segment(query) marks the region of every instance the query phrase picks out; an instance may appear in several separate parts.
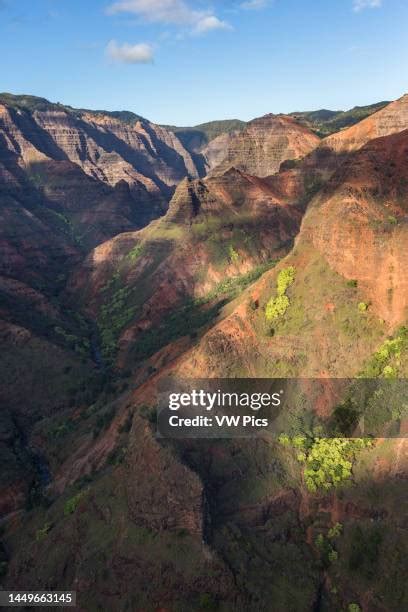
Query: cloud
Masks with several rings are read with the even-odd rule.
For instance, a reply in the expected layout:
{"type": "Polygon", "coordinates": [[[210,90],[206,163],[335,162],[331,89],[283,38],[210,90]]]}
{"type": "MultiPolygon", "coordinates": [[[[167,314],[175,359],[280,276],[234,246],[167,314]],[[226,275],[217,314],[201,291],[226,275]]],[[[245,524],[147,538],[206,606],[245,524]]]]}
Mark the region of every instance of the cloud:
{"type": "Polygon", "coordinates": [[[145,21],[153,23],[158,23],[190,27],[196,33],[204,33],[212,30],[227,29],[231,26],[217,18],[211,11],[195,10],[184,0],[118,0],[109,6],[107,10],[108,14],[113,15],[123,13],[131,13],[136,15],[145,21]]]}
{"type": "Polygon", "coordinates": [[[233,29],[228,23],[217,18],[216,16],[211,15],[201,18],[197,23],[194,29],[194,33],[201,34],[208,32],[212,30],[229,29],[233,29]]]}
{"type": "Polygon", "coordinates": [[[187,4],[182,0],[120,0],[113,3],[107,10],[108,14],[133,13],[141,17],[147,21],[156,22],[179,24],[187,24],[193,22],[200,13],[189,8],[187,4]]]}
{"type": "Polygon", "coordinates": [[[247,10],[255,10],[265,8],[269,2],[269,0],[246,0],[240,4],[240,7],[247,10]]]}
{"type": "Polygon", "coordinates": [[[353,0],[353,9],[355,12],[359,12],[367,8],[378,8],[382,6],[382,0],[353,0]]]}
{"type": "Polygon", "coordinates": [[[111,40],[108,44],[105,51],[108,58],[116,62],[130,64],[143,64],[152,63],[154,58],[153,49],[150,44],[141,43],[133,45],[126,43],[119,46],[115,40],[111,40]]]}

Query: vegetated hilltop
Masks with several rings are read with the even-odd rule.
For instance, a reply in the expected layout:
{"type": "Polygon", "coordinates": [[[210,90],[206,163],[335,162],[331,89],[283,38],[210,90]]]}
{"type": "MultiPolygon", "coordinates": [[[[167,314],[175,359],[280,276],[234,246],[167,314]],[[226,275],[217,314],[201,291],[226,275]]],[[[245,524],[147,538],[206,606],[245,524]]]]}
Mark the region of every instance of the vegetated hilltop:
{"type": "Polygon", "coordinates": [[[296,112],[290,113],[290,116],[294,117],[297,121],[315,132],[322,137],[332,134],[355,124],[388,105],[388,100],[374,104],[365,106],[357,106],[347,111],[333,111],[325,109],[321,109],[316,111],[296,112]]]}
{"type": "Polygon", "coordinates": [[[247,122],[235,119],[223,120],[208,122],[192,127],[163,126],[174,132],[185,147],[191,153],[200,153],[206,145],[214,139],[224,134],[228,134],[243,130],[247,122]]]}
{"type": "MultiPolygon", "coordinates": [[[[69,167],[71,196],[51,182],[59,167],[48,166],[34,192],[26,170],[28,152],[37,159],[41,139],[32,150],[17,134],[26,152],[20,157],[5,138],[1,145],[1,201],[7,235],[3,236],[2,299],[7,290],[19,304],[1,299],[1,372],[11,372],[10,382],[1,386],[3,405],[0,444],[2,464],[9,466],[0,480],[1,513],[7,517],[0,550],[0,579],[5,588],[71,589],[74,584],[83,609],[190,609],[305,611],[317,609],[380,612],[407,609],[405,492],[401,485],[408,471],[405,440],[322,439],[313,421],[301,424],[301,436],[261,436],[255,440],[163,441],[155,437],[155,396],[160,379],[168,374],[198,377],[319,377],[328,384],[316,406],[316,414],[340,426],[352,424],[362,409],[361,403],[334,397],[328,377],[363,375],[387,381],[408,375],[407,287],[406,283],[408,100],[405,96],[354,126],[319,142],[311,132],[287,118],[262,118],[252,132],[253,170],[274,173],[262,178],[232,167],[204,179],[187,177],[179,183],[165,216],[146,227],[104,237],[94,215],[92,239],[85,245],[51,221],[57,202],[77,229],[87,221],[77,220],[75,202],[83,190],[75,186],[80,166],[69,167]],[[65,275],[56,282],[51,253],[58,254],[65,275]],[[53,237],[52,250],[43,235],[48,233],[53,237]],[[262,142],[268,144],[266,154],[260,155],[262,142]]],[[[389,396],[385,408],[404,418],[401,405],[389,396]]],[[[244,161],[250,137],[236,150],[236,161],[244,161]]],[[[117,185],[126,203],[132,186],[117,185]]],[[[90,193],[102,180],[88,176],[90,193]]]]}

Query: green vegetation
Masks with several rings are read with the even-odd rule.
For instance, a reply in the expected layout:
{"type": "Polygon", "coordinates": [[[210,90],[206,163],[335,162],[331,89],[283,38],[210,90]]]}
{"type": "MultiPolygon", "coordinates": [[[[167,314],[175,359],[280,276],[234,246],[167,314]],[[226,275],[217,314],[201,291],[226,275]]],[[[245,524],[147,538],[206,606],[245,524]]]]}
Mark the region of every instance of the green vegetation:
{"type": "Polygon", "coordinates": [[[274,266],[276,262],[268,262],[255,268],[249,273],[236,277],[226,279],[220,283],[211,291],[202,298],[187,298],[183,304],[164,319],[160,326],[152,328],[141,333],[133,349],[132,354],[136,361],[141,361],[150,357],[161,348],[183,336],[195,337],[199,330],[215,319],[224,305],[236,297],[246,288],[256,280],[267,270],[274,266]]]}
{"type": "Polygon", "coordinates": [[[143,251],[143,244],[138,244],[129,251],[126,257],[132,262],[134,262],[139,258],[143,251]]]}
{"type": "Polygon", "coordinates": [[[118,339],[123,329],[134,319],[144,303],[151,295],[153,290],[150,279],[157,267],[167,256],[171,249],[173,226],[167,231],[161,231],[157,224],[149,228],[151,241],[136,244],[119,263],[116,269],[111,274],[110,278],[102,288],[101,293],[103,303],[99,311],[97,322],[101,343],[101,350],[106,363],[111,364],[116,356],[118,339]],[[146,253],[149,258],[149,263],[143,270],[143,274],[138,279],[138,283],[127,285],[125,279],[128,272],[141,256],[146,253]]]}
{"type": "Polygon", "coordinates": [[[198,305],[203,305],[221,297],[225,297],[231,300],[238,296],[239,294],[253,283],[267,271],[274,267],[279,262],[272,260],[254,267],[251,271],[245,274],[225,279],[215,286],[216,287],[202,298],[197,298],[194,302],[198,305]]]}
{"type": "Polygon", "coordinates": [[[351,478],[353,463],[357,452],[372,445],[372,440],[360,438],[352,439],[328,438],[311,438],[296,436],[292,439],[285,435],[278,438],[282,444],[291,445],[297,450],[296,458],[304,467],[304,478],[307,489],[313,493],[320,489],[327,490],[337,486],[351,478]]]}
{"type": "Polygon", "coordinates": [[[74,514],[85,495],[85,491],[84,491],[77,494],[71,498],[66,501],[64,505],[64,515],[67,516],[74,514]]]}
{"type": "Polygon", "coordinates": [[[389,102],[385,101],[362,107],[357,106],[347,111],[332,111],[324,109],[316,111],[306,112],[299,112],[291,113],[299,122],[315,132],[320,136],[324,137],[351,126],[385,107],[389,102]]]}
{"type": "Polygon", "coordinates": [[[30,95],[16,95],[8,93],[0,93],[0,103],[7,105],[15,109],[31,112],[40,111],[38,112],[55,111],[63,111],[76,117],[80,118],[83,114],[100,115],[105,115],[110,116],[127,124],[131,124],[144,118],[130,111],[110,111],[100,110],[78,109],[59,103],[53,103],[44,98],[30,95]]]}
{"type": "Polygon", "coordinates": [[[229,258],[232,263],[236,263],[239,259],[239,255],[238,253],[230,243],[228,250],[229,258]]]}
{"type": "Polygon", "coordinates": [[[54,327],[54,332],[64,339],[64,343],[71,348],[76,352],[85,357],[89,356],[90,348],[90,343],[88,339],[66,332],[61,326],[54,327]]]}
{"type": "Polygon", "coordinates": [[[360,302],[358,305],[358,310],[361,312],[365,312],[367,311],[369,306],[368,304],[364,302],[360,302]]]}
{"type": "Polygon", "coordinates": [[[342,533],[343,529],[343,525],[342,524],[337,522],[334,526],[330,528],[327,535],[328,539],[335,539],[339,537],[342,533]]]}
{"type": "MultiPolygon", "coordinates": [[[[108,361],[113,360],[117,349],[117,340],[120,333],[125,326],[130,323],[135,314],[136,310],[135,306],[129,306],[128,303],[131,293],[131,287],[118,287],[112,294],[109,300],[101,307],[98,319],[98,324],[104,358],[108,361]]],[[[119,276],[115,275],[108,284],[103,289],[104,292],[119,284],[119,276]]]]}
{"type": "Polygon", "coordinates": [[[295,268],[291,266],[280,271],[277,281],[277,297],[270,299],[265,308],[265,315],[267,320],[271,321],[284,315],[290,304],[289,298],[287,297],[286,292],[290,285],[294,282],[295,276],[295,268]]]}
{"type": "Polygon", "coordinates": [[[187,150],[197,152],[212,140],[222,134],[228,134],[237,131],[241,131],[245,128],[246,124],[245,122],[234,119],[232,120],[228,120],[214,121],[198,125],[194,127],[163,126],[175,133],[187,150]]]}
{"type": "Polygon", "coordinates": [[[387,339],[375,353],[360,376],[362,378],[393,378],[398,377],[403,355],[407,354],[408,348],[408,327],[404,326],[399,329],[395,338],[387,339]]]}
{"type": "Polygon", "coordinates": [[[322,564],[324,568],[328,568],[330,564],[335,562],[338,558],[338,553],[333,546],[331,542],[321,533],[315,538],[315,545],[319,553],[320,559],[322,564]]]}
{"type": "Polygon", "coordinates": [[[355,603],[350,603],[348,606],[348,612],[361,612],[361,609],[359,605],[355,603]]]}

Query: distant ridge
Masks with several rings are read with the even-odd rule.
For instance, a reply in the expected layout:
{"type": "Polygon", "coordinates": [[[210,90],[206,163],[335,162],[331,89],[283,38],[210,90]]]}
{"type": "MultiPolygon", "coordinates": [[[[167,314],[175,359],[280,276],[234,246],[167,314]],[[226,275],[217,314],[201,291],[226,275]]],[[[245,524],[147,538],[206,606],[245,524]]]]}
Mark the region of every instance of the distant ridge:
{"type": "Polygon", "coordinates": [[[365,106],[356,106],[347,111],[333,111],[325,109],[321,109],[316,111],[296,112],[290,113],[290,116],[294,117],[298,122],[304,125],[322,137],[328,136],[345,128],[352,126],[388,105],[390,101],[384,101],[365,106]]]}
{"type": "Polygon", "coordinates": [[[217,137],[223,134],[229,134],[233,132],[243,130],[248,123],[237,119],[229,120],[217,120],[205,123],[192,127],[162,126],[174,132],[187,150],[195,152],[201,151],[206,145],[217,137]]]}
{"type": "Polygon", "coordinates": [[[119,111],[94,110],[79,108],[75,108],[69,105],[63,104],[58,102],[54,103],[45,98],[29,95],[17,95],[4,92],[0,94],[0,103],[19,110],[25,110],[30,112],[39,111],[43,111],[62,110],[77,116],[84,114],[99,115],[106,115],[130,124],[140,120],[147,121],[147,119],[133,112],[124,110],[119,111]]]}

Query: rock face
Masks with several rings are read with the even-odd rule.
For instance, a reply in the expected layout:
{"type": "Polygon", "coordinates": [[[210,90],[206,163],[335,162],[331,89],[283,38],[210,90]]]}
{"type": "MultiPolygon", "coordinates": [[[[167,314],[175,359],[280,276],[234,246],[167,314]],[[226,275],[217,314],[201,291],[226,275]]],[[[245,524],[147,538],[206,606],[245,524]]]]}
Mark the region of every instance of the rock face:
{"type": "Polygon", "coordinates": [[[403,131],[408,128],[408,93],[399,99],[389,104],[379,111],[375,113],[353,126],[330,136],[322,141],[320,148],[328,148],[337,153],[354,151],[360,148],[369,141],[379,137],[386,136],[403,131]]]}
{"type": "Polygon", "coordinates": [[[280,174],[276,176],[276,182],[282,181],[283,185],[291,181],[296,181],[303,186],[303,196],[309,199],[326,183],[334,172],[341,167],[351,153],[358,150],[373,139],[398,133],[408,128],[408,94],[374,113],[357,124],[323,139],[317,147],[298,164],[293,167],[289,164],[283,164],[280,174]]]}
{"type": "Polygon", "coordinates": [[[161,531],[183,529],[202,538],[204,533],[203,516],[203,487],[197,476],[175,459],[170,452],[163,451],[162,447],[153,437],[149,426],[140,418],[134,425],[134,433],[128,455],[128,464],[132,475],[127,484],[129,513],[135,522],[150,529],[161,531]],[[168,495],[169,487],[172,491],[172,496],[168,495]]]}
{"type": "Polygon", "coordinates": [[[69,110],[64,108],[57,110],[53,104],[46,110],[29,110],[0,104],[1,129],[8,147],[21,156],[26,165],[33,161],[48,158],[58,161],[69,160],[77,164],[88,174],[113,186],[121,180],[125,180],[131,185],[140,181],[148,190],[161,189],[165,195],[169,194],[174,186],[185,176],[199,176],[190,155],[173,133],[146,120],[138,120],[131,124],[102,113],[69,110]]]}
{"type": "Polygon", "coordinates": [[[262,308],[275,293],[276,271],[269,271],[244,295],[235,308],[205,334],[198,345],[176,362],[175,367],[182,377],[194,376],[197,371],[203,376],[279,376],[283,372],[288,376],[356,376],[384,338],[397,332],[399,326],[406,324],[408,317],[407,243],[408,237],[408,165],[408,130],[373,140],[350,155],[308,206],[293,250],[277,269],[292,266],[296,269],[296,280],[290,292],[290,307],[286,316],[275,322],[273,338],[268,338],[265,316],[262,308]],[[259,302],[260,308],[255,314],[246,307],[250,300],[259,302]],[[364,306],[362,315],[358,307],[361,302],[364,306]]]}
{"type": "MultiPolygon", "coordinates": [[[[365,447],[363,459],[354,458],[352,478],[337,500],[336,489],[308,492],[298,451],[266,435],[240,440],[165,440],[155,437],[154,399],[163,376],[263,378],[356,377],[380,354],[379,375],[408,376],[408,329],[399,329],[408,319],[407,249],[408,151],[406,97],[356,126],[317,144],[314,136],[287,117],[267,117],[252,123],[244,133],[220,138],[211,163],[219,163],[224,145],[230,158],[206,179],[197,178],[191,160],[174,135],[141,119],[128,123],[111,115],[41,105],[30,111],[3,104],[0,121],[0,460],[0,515],[6,515],[0,541],[0,581],[10,590],[27,583],[37,590],[74,585],[82,609],[132,610],[215,609],[257,611],[271,605],[277,610],[347,609],[353,600],[365,609],[404,610],[404,549],[401,483],[407,472],[406,440],[387,440],[365,447]],[[284,313],[270,321],[267,305],[278,296],[279,273],[292,266],[284,313]],[[329,535],[338,522],[344,527],[340,538],[332,543],[341,563],[326,563],[315,538],[329,535]],[[368,567],[364,555],[366,547],[373,553],[368,567]]],[[[329,418],[335,400],[328,379],[327,392],[319,397],[315,412],[329,418]]],[[[312,445],[315,430],[307,431],[312,445]]]]}
{"type": "MultiPolygon", "coordinates": [[[[209,308],[216,307],[237,277],[244,279],[253,272],[264,269],[276,259],[287,253],[299,228],[303,212],[296,206],[288,206],[284,197],[274,192],[268,181],[232,169],[223,175],[193,181],[186,179],[180,183],[171,201],[166,215],[139,232],[122,234],[103,244],[90,253],[83,265],[73,273],[69,286],[69,293],[84,303],[91,314],[100,320],[120,290],[125,297],[120,309],[130,315],[117,330],[116,347],[119,351],[119,361],[123,363],[145,343],[147,335],[163,323],[170,314],[189,306],[191,316],[196,317],[194,302],[208,301],[209,308]]],[[[164,344],[159,338],[152,345],[160,347],[164,344]]],[[[112,321],[106,320],[104,325],[112,327],[112,321]]],[[[169,329],[170,336],[174,336],[174,330],[169,329]]],[[[207,318],[202,312],[199,316],[207,318]]]]}
{"type": "Polygon", "coordinates": [[[286,116],[267,115],[249,122],[243,131],[227,136],[221,136],[210,143],[204,153],[207,158],[208,164],[213,173],[223,173],[232,166],[250,174],[261,177],[266,177],[279,171],[281,163],[287,160],[295,160],[305,156],[318,146],[320,139],[313,132],[297,123],[293,118],[286,116]],[[224,154],[220,151],[225,147],[224,154]]]}
{"type": "MultiPolygon", "coordinates": [[[[392,326],[403,323],[408,316],[408,277],[405,272],[408,264],[408,250],[406,246],[408,238],[408,129],[400,133],[372,140],[352,155],[334,176],[323,191],[312,203],[305,218],[299,240],[304,236],[310,236],[315,246],[335,271],[349,279],[354,279],[364,288],[378,314],[392,326]]],[[[389,124],[383,129],[391,129],[389,124]]],[[[408,125],[408,113],[406,119],[408,125]]]]}
{"type": "Polygon", "coordinates": [[[205,166],[208,172],[209,172],[218,166],[223,162],[232,143],[240,132],[234,132],[227,134],[221,134],[212,140],[203,148],[202,152],[205,162],[205,166]]]}

